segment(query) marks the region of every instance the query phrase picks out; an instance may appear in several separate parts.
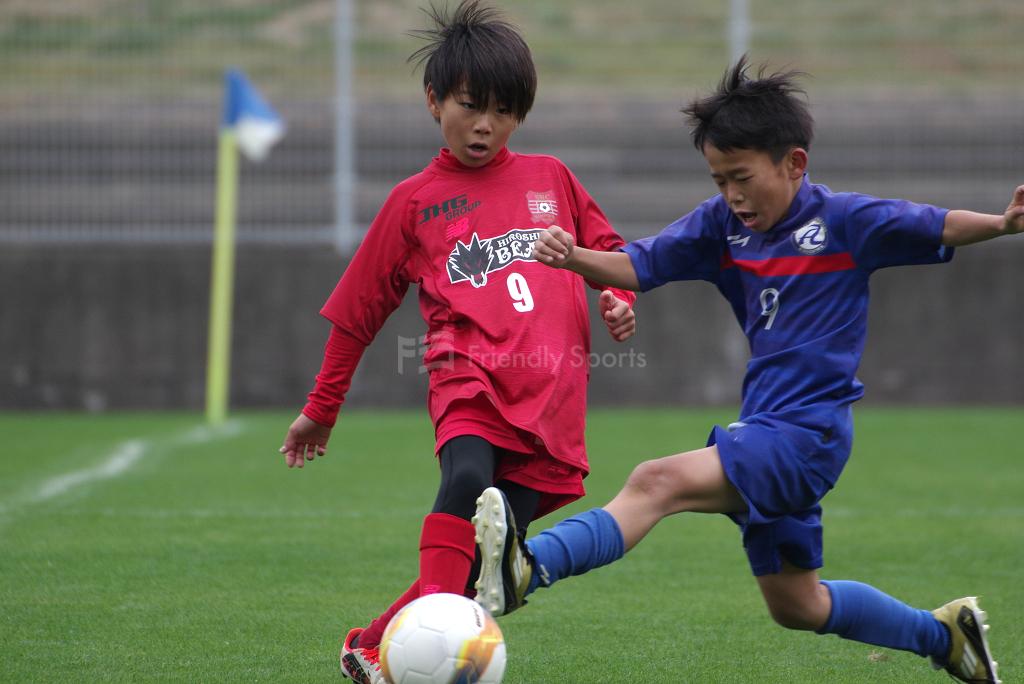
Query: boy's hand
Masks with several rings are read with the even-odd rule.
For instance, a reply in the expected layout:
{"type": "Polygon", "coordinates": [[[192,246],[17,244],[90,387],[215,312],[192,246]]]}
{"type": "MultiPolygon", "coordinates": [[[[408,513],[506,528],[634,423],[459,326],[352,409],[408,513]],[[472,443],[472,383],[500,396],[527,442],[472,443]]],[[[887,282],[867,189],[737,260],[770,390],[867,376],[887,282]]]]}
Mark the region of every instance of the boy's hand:
{"type": "Polygon", "coordinates": [[[1016,188],[1012,199],[1004,215],[1004,231],[1008,234],[1016,234],[1024,232],[1024,184],[1016,188]]]}
{"type": "Polygon", "coordinates": [[[290,426],[283,445],[279,450],[285,457],[286,465],[290,468],[295,466],[302,468],[304,464],[304,459],[312,461],[316,456],[323,456],[326,452],[326,448],[331,432],[331,428],[317,423],[301,413],[290,426]]]}
{"type": "Polygon", "coordinates": [[[574,239],[571,234],[557,226],[552,226],[542,232],[540,236],[533,246],[532,257],[544,264],[558,268],[565,268],[571,259],[574,247],[574,239]]]}
{"type": "Polygon", "coordinates": [[[609,290],[603,290],[599,298],[599,310],[612,338],[618,342],[623,342],[635,334],[636,326],[635,313],[628,303],[618,298],[609,290]]]}

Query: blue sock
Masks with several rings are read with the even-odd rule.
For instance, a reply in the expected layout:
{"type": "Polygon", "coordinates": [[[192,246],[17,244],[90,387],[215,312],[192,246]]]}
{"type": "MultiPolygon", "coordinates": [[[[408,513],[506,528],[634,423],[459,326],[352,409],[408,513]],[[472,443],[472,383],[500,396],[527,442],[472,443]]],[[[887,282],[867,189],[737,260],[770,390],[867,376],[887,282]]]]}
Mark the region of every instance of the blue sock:
{"type": "Polygon", "coordinates": [[[558,580],[568,576],[581,574],[621,558],[624,553],[624,542],[619,526],[611,514],[599,507],[567,519],[533,537],[527,541],[527,546],[534,559],[534,569],[527,592],[531,593],[539,586],[549,586],[558,580]]]}
{"type": "Polygon", "coordinates": [[[831,633],[844,638],[881,646],[913,652],[921,656],[933,656],[945,662],[950,646],[950,638],[947,628],[928,611],[911,607],[869,585],[852,581],[822,581],[831,594],[832,607],[828,622],[817,632],[822,634],[831,633]]]}

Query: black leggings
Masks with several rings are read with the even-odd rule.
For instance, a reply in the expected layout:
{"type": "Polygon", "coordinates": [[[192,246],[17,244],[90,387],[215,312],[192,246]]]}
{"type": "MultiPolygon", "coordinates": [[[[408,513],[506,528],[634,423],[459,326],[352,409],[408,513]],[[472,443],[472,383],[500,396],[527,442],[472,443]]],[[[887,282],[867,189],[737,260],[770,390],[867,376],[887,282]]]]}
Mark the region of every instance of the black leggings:
{"type": "Polygon", "coordinates": [[[441,481],[432,512],[450,514],[469,521],[475,513],[476,500],[485,488],[495,485],[505,493],[515,518],[519,535],[524,538],[527,527],[535,516],[540,498],[540,492],[516,483],[505,480],[494,483],[494,474],[498,461],[507,453],[478,436],[469,435],[455,437],[444,444],[439,455],[441,474],[441,481]]]}
{"type": "MultiPolygon", "coordinates": [[[[516,483],[505,480],[494,483],[494,471],[499,460],[507,451],[496,447],[480,437],[469,435],[454,437],[444,444],[439,454],[441,477],[439,488],[432,512],[450,514],[470,521],[475,512],[476,500],[485,488],[495,486],[504,492],[515,518],[518,538],[525,540],[527,527],[536,513],[540,497],[540,492],[516,483]]],[[[471,595],[480,570],[479,548],[477,549],[466,586],[466,592],[471,595]]]]}

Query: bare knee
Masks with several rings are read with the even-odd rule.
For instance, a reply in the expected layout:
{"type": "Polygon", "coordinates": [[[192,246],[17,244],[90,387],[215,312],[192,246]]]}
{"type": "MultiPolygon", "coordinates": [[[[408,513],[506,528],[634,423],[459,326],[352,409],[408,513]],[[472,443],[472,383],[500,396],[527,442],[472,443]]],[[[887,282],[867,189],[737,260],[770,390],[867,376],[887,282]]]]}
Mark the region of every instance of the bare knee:
{"type": "Polygon", "coordinates": [[[740,494],[727,479],[716,446],[701,449],[643,462],[636,466],[616,500],[620,504],[625,504],[627,508],[643,508],[647,514],[654,514],[661,517],[685,511],[712,513],[725,513],[746,510],[746,505],[740,494]]]}
{"type": "Polygon", "coordinates": [[[671,502],[678,498],[681,491],[685,489],[685,478],[680,477],[679,469],[670,469],[660,458],[643,462],[637,465],[631,473],[624,487],[632,493],[642,497],[651,505],[666,509],[671,507],[671,502]]]}

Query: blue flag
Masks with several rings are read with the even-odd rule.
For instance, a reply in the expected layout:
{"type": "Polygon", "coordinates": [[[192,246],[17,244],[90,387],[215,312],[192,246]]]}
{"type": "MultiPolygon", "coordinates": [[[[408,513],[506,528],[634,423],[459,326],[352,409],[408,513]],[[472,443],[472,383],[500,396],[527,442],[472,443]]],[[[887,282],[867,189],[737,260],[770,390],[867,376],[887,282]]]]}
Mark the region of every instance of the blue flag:
{"type": "Polygon", "coordinates": [[[285,129],[284,122],[263,98],[242,72],[236,69],[232,69],[226,72],[226,90],[223,126],[234,131],[240,148],[247,158],[253,161],[259,161],[263,159],[271,147],[283,136],[285,129]]]}

